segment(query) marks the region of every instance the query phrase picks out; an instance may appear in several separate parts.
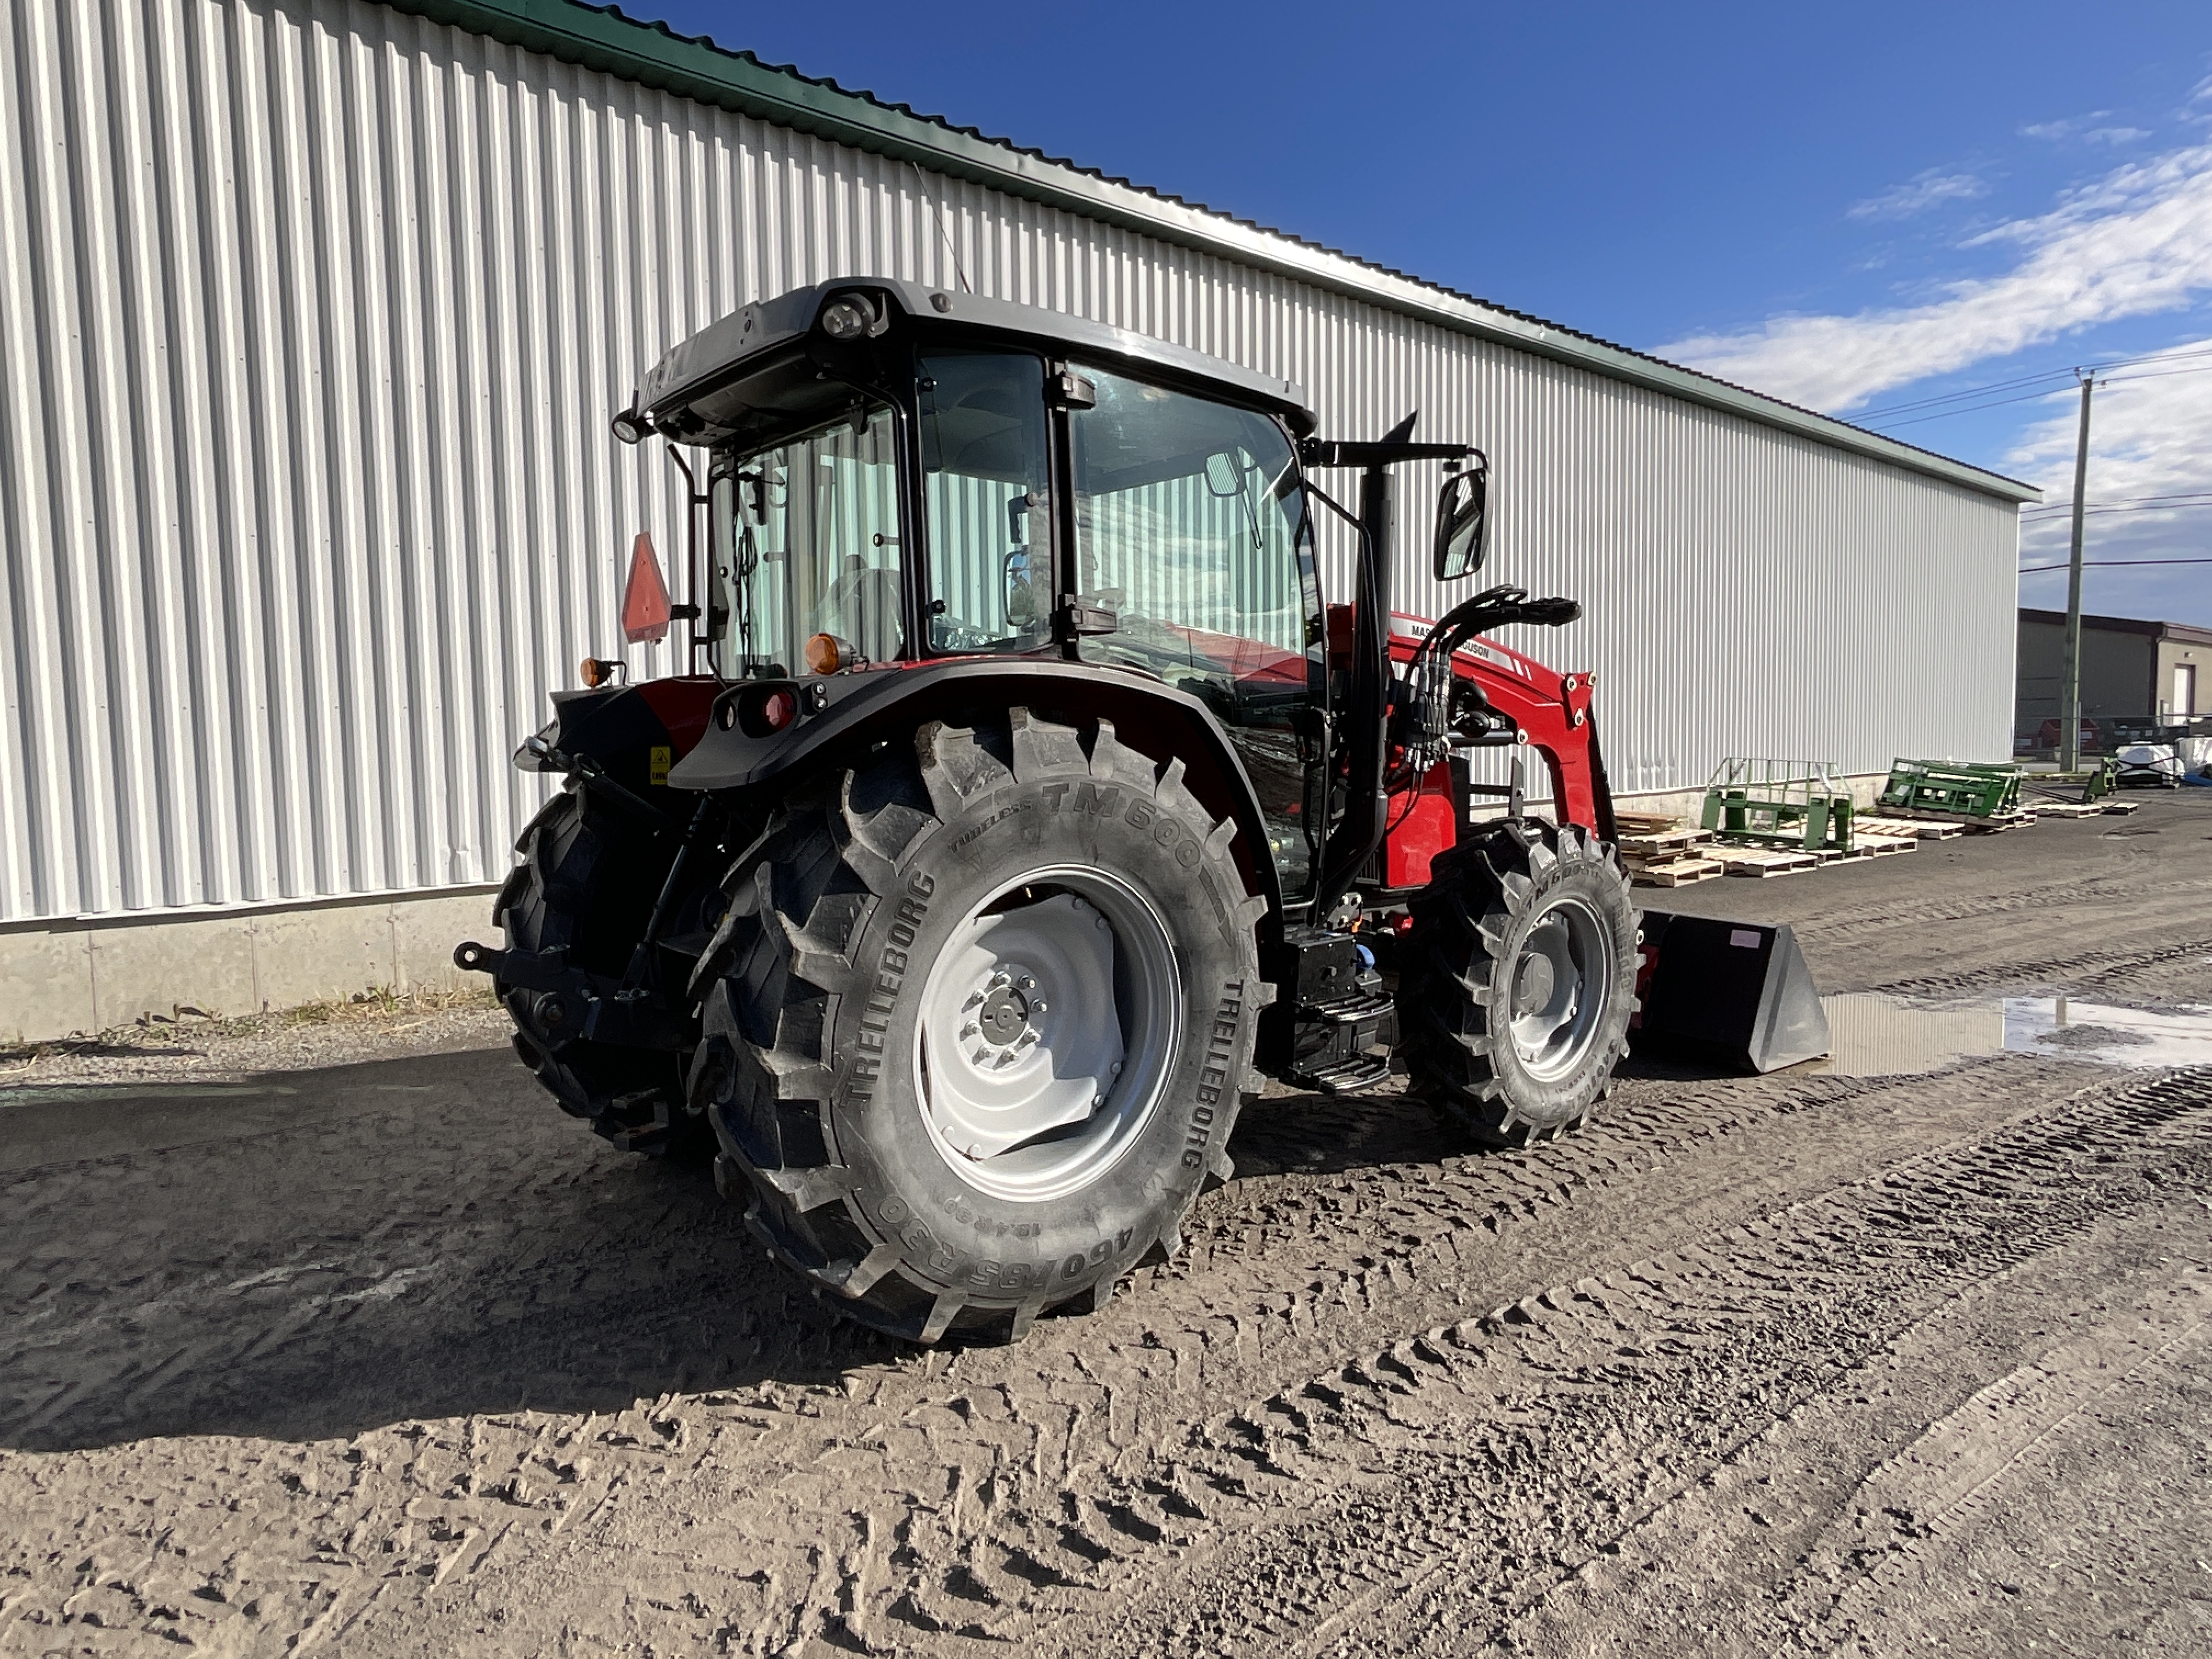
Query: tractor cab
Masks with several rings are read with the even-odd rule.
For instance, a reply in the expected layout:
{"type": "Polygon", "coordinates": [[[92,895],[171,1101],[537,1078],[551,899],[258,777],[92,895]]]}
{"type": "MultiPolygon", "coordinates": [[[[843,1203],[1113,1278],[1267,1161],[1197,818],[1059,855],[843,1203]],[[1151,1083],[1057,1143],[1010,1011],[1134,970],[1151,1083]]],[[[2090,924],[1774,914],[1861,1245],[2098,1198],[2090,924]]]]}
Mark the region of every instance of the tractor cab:
{"type": "Polygon", "coordinates": [[[957,659],[1077,664],[1133,674],[1197,699],[1211,712],[1251,781],[1282,896],[1307,898],[1317,853],[1302,753],[1325,696],[1322,598],[1297,442],[1315,424],[1296,387],[1115,329],[994,301],[884,283],[827,285],[743,310],[663,361],[617,429],[707,447],[703,596],[692,638],[693,664],[723,683],[798,684],[957,659]]]}

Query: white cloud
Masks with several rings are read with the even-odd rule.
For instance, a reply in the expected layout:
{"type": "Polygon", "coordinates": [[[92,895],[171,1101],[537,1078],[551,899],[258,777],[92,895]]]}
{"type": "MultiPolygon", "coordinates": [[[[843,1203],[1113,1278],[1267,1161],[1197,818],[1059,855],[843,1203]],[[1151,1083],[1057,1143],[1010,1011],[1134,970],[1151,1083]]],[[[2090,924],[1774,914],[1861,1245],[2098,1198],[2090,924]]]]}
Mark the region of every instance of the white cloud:
{"type": "Polygon", "coordinates": [[[2027,125],[2019,129],[2021,136],[2056,142],[2071,137],[2111,114],[2110,110],[2099,110],[2085,115],[2049,122],[2027,125]]]}
{"type": "Polygon", "coordinates": [[[2151,136],[2148,130],[2129,126],[2116,126],[2093,130],[2084,134],[2084,142],[2116,146],[2136,142],[2151,136]]]}
{"type": "MultiPolygon", "coordinates": [[[[2128,504],[2131,510],[2094,512],[2085,517],[2085,605],[2094,612],[2212,624],[2212,565],[2112,565],[2101,561],[2201,557],[2212,554],[2212,501],[2186,506],[2172,502],[2177,495],[2212,495],[2212,338],[2168,348],[2166,361],[2121,368],[2094,394],[2087,497],[2090,506],[2128,504]]],[[[2063,564],[2067,559],[2078,404],[2071,394],[2052,416],[2031,426],[2005,460],[2004,470],[2044,487],[2048,511],[2029,513],[2023,521],[2021,564],[2025,568],[2063,564]]],[[[2057,607],[2064,605],[2065,573],[2059,569],[2022,578],[2022,603],[2057,607]]]]}
{"type": "Polygon", "coordinates": [[[1847,210],[1846,216],[1856,219],[1897,219],[1911,216],[1943,201],[1972,199],[1985,193],[1987,187],[1978,177],[1966,173],[1943,174],[1932,169],[1875,197],[1860,202],[1847,210]]]}
{"type": "Polygon", "coordinates": [[[1996,276],[1951,282],[1928,302],[1839,316],[1782,315],[1747,331],[1692,337],[1658,348],[1661,355],[1790,400],[1827,410],[1847,410],[1887,390],[2119,319],[2185,307],[2212,286],[2212,147],[2191,147],[2117,169],[2039,217],[2008,222],[1975,239],[1974,246],[2013,243],[2021,250],[2014,267],[1996,276]]]}

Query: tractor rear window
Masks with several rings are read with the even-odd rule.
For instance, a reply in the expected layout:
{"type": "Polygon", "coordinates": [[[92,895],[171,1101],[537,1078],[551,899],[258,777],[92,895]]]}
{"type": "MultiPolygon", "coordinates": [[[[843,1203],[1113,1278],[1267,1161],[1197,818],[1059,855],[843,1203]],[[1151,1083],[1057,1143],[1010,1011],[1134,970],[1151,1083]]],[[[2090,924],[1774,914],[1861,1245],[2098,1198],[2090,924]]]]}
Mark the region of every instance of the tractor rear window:
{"type": "Polygon", "coordinates": [[[859,660],[884,663],[905,653],[895,423],[889,408],[866,404],[835,388],[848,404],[832,422],[773,444],[718,461],[712,491],[712,535],[708,625],[714,668],[726,678],[806,674],[805,641],[817,633],[832,635],[859,660]]]}

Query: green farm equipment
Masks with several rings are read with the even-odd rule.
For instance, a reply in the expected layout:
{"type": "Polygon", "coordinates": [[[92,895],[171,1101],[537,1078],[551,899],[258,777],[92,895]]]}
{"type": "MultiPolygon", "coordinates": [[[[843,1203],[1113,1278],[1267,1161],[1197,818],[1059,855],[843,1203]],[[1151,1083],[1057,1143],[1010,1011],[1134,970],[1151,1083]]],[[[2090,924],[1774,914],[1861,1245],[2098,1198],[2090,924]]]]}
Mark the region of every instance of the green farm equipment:
{"type": "Polygon", "coordinates": [[[1835,763],[1732,757],[1724,759],[1709,781],[1702,816],[1702,828],[1723,839],[1813,852],[1851,852],[1853,800],[1835,763]]]}
{"type": "Polygon", "coordinates": [[[1890,777],[1878,803],[1885,810],[1931,812],[1977,819],[1996,818],[2018,811],[2023,774],[2021,768],[2008,764],[1914,760],[1900,757],[1894,760],[1890,777]]]}

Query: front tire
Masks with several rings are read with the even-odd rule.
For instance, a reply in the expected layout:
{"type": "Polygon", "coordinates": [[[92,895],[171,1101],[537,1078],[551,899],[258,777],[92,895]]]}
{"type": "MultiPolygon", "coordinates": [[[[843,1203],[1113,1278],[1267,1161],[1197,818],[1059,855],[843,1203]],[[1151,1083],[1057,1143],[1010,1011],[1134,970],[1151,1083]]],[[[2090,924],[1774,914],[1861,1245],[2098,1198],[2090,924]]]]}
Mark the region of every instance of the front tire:
{"type": "Polygon", "coordinates": [[[1582,1124],[1609,1089],[1635,1005],[1638,917],[1625,877],[1608,848],[1578,827],[1507,823],[1439,856],[1430,884],[1409,905],[1413,920],[1398,990],[1404,1053],[1414,1085],[1491,1145],[1509,1146],[1556,1136],[1582,1124]]]}
{"type": "Polygon", "coordinates": [[[1084,735],[1018,709],[981,731],[925,725],[913,743],[802,789],[728,879],[729,916],[700,968],[703,1029],[690,1089],[720,1136],[724,1190],[749,1194],[748,1220],[775,1256],[862,1323],[918,1343],[957,1335],[1018,1338],[1042,1311],[1100,1306],[1130,1267],[1178,1251],[1183,1216],[1205,1182],[1231,1173],[1226,1144],[1247,1090],[1255,1020],[1273,992],[1258,975],[1255,927],[1265,902],[1248,896],[1229,850],[1234,824],[1213,821],[1183,783],[1180,760],[1164,766],[1124,745],[1104,720],[1084,735]]]}

